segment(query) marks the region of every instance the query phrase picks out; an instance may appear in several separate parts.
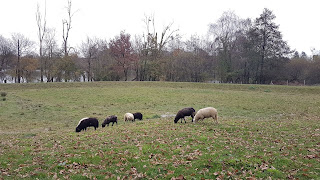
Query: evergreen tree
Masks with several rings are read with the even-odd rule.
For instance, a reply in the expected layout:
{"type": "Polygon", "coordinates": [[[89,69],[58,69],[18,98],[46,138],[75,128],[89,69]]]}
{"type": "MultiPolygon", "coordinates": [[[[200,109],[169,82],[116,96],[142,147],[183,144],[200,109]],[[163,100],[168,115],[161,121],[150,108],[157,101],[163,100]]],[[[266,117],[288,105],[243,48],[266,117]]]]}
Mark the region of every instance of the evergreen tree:
{"type": "Polygon", "coordinates": [[[274,20],[276,17],[271,10],[265,8],[263,12],[260,17],[255,20],[254,25],[250,33],[251,42],[255,45],[255,50],[259,55],[257,70],[256,75],[256,80],[260,83],[266,83],[267,80],[271,80],[267,76],[267,71],[273,71],[275,67],[277,68],[281,66],[281,62],[285,60],[286,55],[290,54],[290,49],[286,41],[283,40],[281,32],[279,30],[279,25],[274,24],[274,20]]]}

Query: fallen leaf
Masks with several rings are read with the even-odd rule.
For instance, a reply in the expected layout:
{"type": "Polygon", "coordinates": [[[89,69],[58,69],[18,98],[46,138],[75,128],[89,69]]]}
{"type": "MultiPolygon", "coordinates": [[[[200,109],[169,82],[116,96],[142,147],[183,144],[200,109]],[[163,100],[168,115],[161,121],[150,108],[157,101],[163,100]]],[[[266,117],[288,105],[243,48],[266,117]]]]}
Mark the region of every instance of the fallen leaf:
{"type": "Polygon", "coordinates": [[[172,176],[171,180],[185,180],[185,179],[183,175],[181,175],[175,178],[173,177],[172,176]]]}

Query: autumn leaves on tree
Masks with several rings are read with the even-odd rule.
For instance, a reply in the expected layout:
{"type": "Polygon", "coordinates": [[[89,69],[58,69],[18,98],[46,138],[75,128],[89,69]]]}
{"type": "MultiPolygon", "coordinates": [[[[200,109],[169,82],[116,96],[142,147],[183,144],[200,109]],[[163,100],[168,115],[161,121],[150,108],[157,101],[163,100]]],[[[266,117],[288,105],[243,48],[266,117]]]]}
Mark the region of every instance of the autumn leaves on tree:
{"type": "Polygon", "coordinates": [[[204,37],[193,35],[188,38],[181,36],[179,29],[175,28],[173,22],[167,24],[160,28],[156,27],[155,17],[145,15],[142,21],[144,28],[141,35],[131,35],[124,31],[109,40],[87,37],[78,47],[70,46],[69,38],[72,33],[72,23],[76,11],[73,11],[72,4],[69,0],[66,9],[66,17],[62,21],[62,44],[60,48],[56,38],[56,29],[47,27],[46,12],[41,13],[38,5],[36,15],[39,46],[21,34],[13,34],[11,39],[7,39],[0,35],[0,78],[2,82],[6,81],[8,76],[12,77],[14,82],[45,81],[49,82],[72,81],[98,81],[105,80],[112,81],[116,80],[157,81],[182,81],[201,82],[208,81],[234,83],[258,83],[263,84],[276,83],[315,84],[320,83],[319,72],[319,54],[309,58],[304,52],[293,52],[283,38],[278,25],[274,22],[276,17],[270,9],[264,9],[261,15],[255,19],[242,19],[233,12],[224,12],[217,21],[209,25],[208,34],[204,37]],[[35,52],[38,47],[39,51],[35,52]]]}
{"type": "Polygon", "coordinates": [[[114,39],[110,41],[109,45],[112,56],[115,58],[116,62],[115,68],[117,72],[122,71],[124,75],[124,80],[127,81],[128,79],[128,75],[129,69],[131,69],[138,60],[138,56],[134,52],[130,39],[130,35],[122,31],[119,36],[115,37],[114,39]]]}

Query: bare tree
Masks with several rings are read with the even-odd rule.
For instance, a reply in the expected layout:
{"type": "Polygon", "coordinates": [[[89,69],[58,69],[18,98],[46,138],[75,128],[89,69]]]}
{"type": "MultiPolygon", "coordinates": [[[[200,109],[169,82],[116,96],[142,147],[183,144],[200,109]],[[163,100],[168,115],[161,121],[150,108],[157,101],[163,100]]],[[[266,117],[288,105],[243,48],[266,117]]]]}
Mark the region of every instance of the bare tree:
{"type": "Polygon", "coordinates": [[[87,40],[81,44],[80,49],[81,52],[84,58],[86,58],[88,64],[87,69],[88,81],[92,81],[93,79],[92,67],[92,63],[93,59],[97,58],[98,51],[98,47],[99,43],[97,39],[92,39],[88,37],[87,36],[87,40]]]}
{"type": "Polygon", "coordinates": [[[230,77],[228,77],[228,73],[229,74],[233,71],[232,66],[232,61],[233,57],[232,56],[235,45],[235,41],[237,37],[237,33],[241,30],[241,22],[240,18],[236,15],[235,16],[234,12],[229,11],[223,13],[216,23],[210,24],[209,31],[209,32],[213,37],[212,47],[214,47],[216,51],[215,50],[216,53],[219,57],[219,75],[222,81],[231,81],[230,77]]]}
{"type": "Polygon", "coordinates": [[[163,54],[165,48],[168,43],[178,37],[180,37],[178,33],[179,29],[173,29],[173,22],[165,26],[164,27],[161,33],[160,37],[158,37],[158,33],[156,32],[155,21],[154,15],[149,16],[145,15],[143,21],[145,25],[146,31],[142,36],[143,40],[143,48],[141,51],[141,56],[142,56],[141,60],[140,80],[158,80],[159,78],[160,71],[159,64],[160,62],[155,61],[155,60],[160,58],[163,54]]]}
{"type": "Polygon", "coordinates": [[[108,47],[109,43],[105,40],[99,40],[97,48],[98,48],[98,52],[91,66],[92,66],[92,72],[94,76],[94,80],[100,81],[103,80],[113,81],[114,80],[120,80],[120,76],[119,75],[114,67],[114,65],[116,62],[116,61],[112,54],[110,49],[108,47]]]}
{"type": "Polygon", "coordinates": [[[133,65],[133,68],[135,72],[135,76],[137,76],[132,80],[140,81],[140,73],[141,69],[140,62],[140,58],[143,54],[143,46],[142,37],[139,35],[135,35],[132,45],[133,49],[136,54],[140,56],[138,61],[135,61],[133,65]]]}
{"type": "Polygon", "coordinates": [[[47,79],[47,82],[53,82],[53,71],[54,63],[55,59],[59,57],[60,55],[57,43],[55,37],[55,29],[49,29],[51,28],[47,29],[47,32],[44,39],[44,50],[43,55],[45,56],[44,59],[44,71],[46,75],[47,79]]]}
{"type": "Polygon", "coordinates": [[[10,44],[10,41],[2,36],[0,34],[0,71],[2,71],[2,70],[7,68],[8,63],[9,59],[12,55],[13,54],[13,50],[10,44]]]}
{"type": "Polygon", "coordinates": [[[20,83],[21,81],[21,66],[20,62],[21,58],[22,57],[28,54],[33,50],[34,42],[30,40],[23,35],[19,33],[16,33],[12,35],[12,44],[14,48],[14,49],[18,50],[16,52],[17,57],[16,72],[16,82],[20,83]]]}
{"type": "Polygon", "coordinates": [[[66,7],[68,15],[68,19],[64,19],[62,20],[63,30],[63,41],[64,55],[65,57],[69,55],[68,54],[70,50],[70,48],[68,46],[68,40],[70,31],[72,27],[71,25],[72,21],[72,18],[75,13],[76,12],[72,12],[72,4],[71,0],[68,0],[68,6],[66,7]]]}
{"type": "Polygon", "coordinates": [[[43,73],[44,69],[43,56],[43,41],[47,31],[46,26],[46,4],[45,7],[44,16],[41,15],[39,4],[37,4],[36,21],[37,21],[38,31],[39,48],[40,64],[40,78],[42,83],[43,81],[43,73]]]}
{"type": "Polygon", "coordinates": [[[161,33],[160,39],[159,37],[158,39],[158,33],[156,32],[155,21],[154,15],[148,16],[145,15],[145,17],[143,20],[144,24],[145,22],[146,30],[146,34],[143,34],[144,42],[144,48],[150,51],[152,51],[156,50],[157,51],[153,52],[155,56],[161,55],[161,53],[166,45],[167,44],[171,41],[180,36],[177,32],[180,30],[178,29],[172,29],[172,27],[174,23],[172,22],[167,25],[165,25],[161,33]]]}

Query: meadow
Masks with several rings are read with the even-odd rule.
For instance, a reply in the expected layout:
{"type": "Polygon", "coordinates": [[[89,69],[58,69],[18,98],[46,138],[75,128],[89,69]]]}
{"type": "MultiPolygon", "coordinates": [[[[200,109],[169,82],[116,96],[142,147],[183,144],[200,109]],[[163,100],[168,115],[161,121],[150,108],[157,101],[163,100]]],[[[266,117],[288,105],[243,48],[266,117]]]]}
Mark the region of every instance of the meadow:
{"type": "Polygon", "coordinates": [[[149,179],[291,179],[319,179],[320,175],[320,87],[303,87],[260,85],[156,82],[93,82],[91,83],[0,84],[0,92],[5,92],[7,96],[0,98],[0,179],[149,179]],[[218,110],[219,118],[218,125],[210,118],[198,123],[192,123],[191,118],[187,117],[187,123],[173,123],[174,115],[183,107],[193,107],[197,110],[210,105],[218,110]],[[95,131],[92,127],[77,134],[75,128],[82,117],[98,117],[100,127],[95,131]],[[124,122],[123,115],[127,112],[138,112],[144,115],[143,121],[124,122]],[[108,115],[118,115],[118,124],[101,129],[101,124],[108,115]]]}

